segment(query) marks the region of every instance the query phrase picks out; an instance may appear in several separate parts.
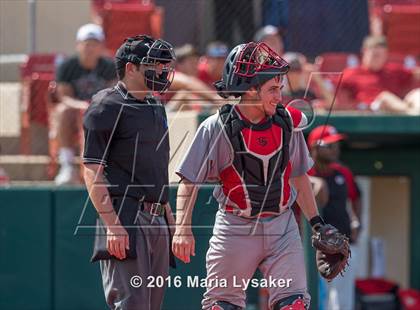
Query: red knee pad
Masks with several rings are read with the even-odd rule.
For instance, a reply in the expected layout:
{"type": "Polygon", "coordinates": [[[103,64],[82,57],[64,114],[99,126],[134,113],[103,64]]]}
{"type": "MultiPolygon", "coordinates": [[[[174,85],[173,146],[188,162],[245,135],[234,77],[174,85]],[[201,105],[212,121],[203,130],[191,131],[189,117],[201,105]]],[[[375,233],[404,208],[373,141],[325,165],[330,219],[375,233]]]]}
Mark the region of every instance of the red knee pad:
{"type": "Polygon", "coordinates": [[[307,308],[305,304],[303,299],[303,295],[293,295],[286,298],[282,299],[278,301],[274,304],[273,310],[307,310],[307,308]]]}
{"type": "Polygon", "coordinates": [[[286,305],[279,309],[282,310],[305,310],[307,309],[303,301],[304,300],[299,299],[297,300],[296,300],[290,305],[286,305]]]}
{"type": "Polygon", "coordinates": [[[218,301],[212,306],[211,310],[242,310],[242,308],[238,306],[232,304],[224,301],[218,301]]]}

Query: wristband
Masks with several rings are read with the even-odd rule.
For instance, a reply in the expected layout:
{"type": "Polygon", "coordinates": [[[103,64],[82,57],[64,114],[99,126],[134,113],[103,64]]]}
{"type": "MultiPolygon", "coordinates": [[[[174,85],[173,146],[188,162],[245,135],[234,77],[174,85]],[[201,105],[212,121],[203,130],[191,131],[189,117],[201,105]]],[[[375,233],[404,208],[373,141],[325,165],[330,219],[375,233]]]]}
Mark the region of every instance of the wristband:
{"type": "Polygon", "coordinates": [[[351,220],[350,227],[353,229],[359,229],[361,225],[359,221],[357,220],[353,220],[352,222],[351,220]]]}
{"type": "Polygon", "coordinates": [[[109,214],[113,212],[115,212],[113,208],[112,210],[108,211],[103,211],[97,212],[100,214],[109,214]]]}
{"type": "Polygon", "coordinates": [[[322,220],[321,216],[317,215],[315,216],[314,217],[309,220],[311,221],[309,221],[311,226],[313,227],[317,224],[325,225],[325,223],[323,219],[322,220]]]}

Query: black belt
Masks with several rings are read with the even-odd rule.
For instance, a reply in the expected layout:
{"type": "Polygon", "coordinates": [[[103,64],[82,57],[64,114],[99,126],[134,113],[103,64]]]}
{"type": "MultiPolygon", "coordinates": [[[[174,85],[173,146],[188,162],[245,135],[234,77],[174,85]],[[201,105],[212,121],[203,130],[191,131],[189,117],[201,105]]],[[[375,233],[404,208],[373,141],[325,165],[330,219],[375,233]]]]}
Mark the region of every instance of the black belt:
{"type": "Polygon", "coordinates": [[[150,214],[155,217],[156,216],[161,216],[165,215],[165,208],[167,204],[167,203],[161,204],[163,203],[155,203],[143,201],[141,204],[141,211],[146,212],[150,214]]]}
{"type": "Polygon", "coordinates": [[[132,199],[140,203],[140,211],[148,213],[155,217],[157,216],[161,216],[165,215],[165,209],[168,203],[150,202],[139,199],[135,197],[129,196],[124,196],[114,195],[113,194],[112,199],[123,199],[123,200],[127,198],[132,199]]]}

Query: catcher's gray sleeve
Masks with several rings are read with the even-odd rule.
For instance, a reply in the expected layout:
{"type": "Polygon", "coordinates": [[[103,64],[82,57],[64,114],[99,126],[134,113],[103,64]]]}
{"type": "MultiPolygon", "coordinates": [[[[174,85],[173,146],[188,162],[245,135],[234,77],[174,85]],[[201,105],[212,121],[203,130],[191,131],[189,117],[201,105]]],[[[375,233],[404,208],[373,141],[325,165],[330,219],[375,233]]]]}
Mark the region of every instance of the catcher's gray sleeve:
{"type": "Polygon", "coordinates": [[[176,170],[176,172],[179,176],[187,179],[193,183],[203,183],[207,181],[213,181],[219,178],[220,167],[224,165],[229,158],[229,149],[225,141],[220,137],[221,129],[217,122],[217,114],[215,114],[206,119],[199,127],[191,144],[179,166],[176,170]]]}
{"type": "Polygon", "coordinates": [[[290,161],[292,168],[291,177],[295,177],[303,175],[313,166],[313,161],[309,153],[303,134],[300,130],[299,132],[293,132],[290,143],[290,161]]]}

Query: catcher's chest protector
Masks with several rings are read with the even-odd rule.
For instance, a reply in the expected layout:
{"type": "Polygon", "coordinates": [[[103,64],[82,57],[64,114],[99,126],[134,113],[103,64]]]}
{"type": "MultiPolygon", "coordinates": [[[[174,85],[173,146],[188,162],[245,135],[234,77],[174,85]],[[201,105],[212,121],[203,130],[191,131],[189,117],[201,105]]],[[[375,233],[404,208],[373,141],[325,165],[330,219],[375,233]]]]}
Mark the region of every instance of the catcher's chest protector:
{"type": "Polygon", "coordinates": [[[230,200],[241,209],[246,210],[245,215],[254,216],[261,212],[276,214],[280,212],[280,207],[286,203],[289,198],[290,191],[287,179],[290,172],[289,157],[289,145],[291,137],[292,125],[289,115],[283,106],[278,105],[276,114],[262,123],[253,124],[243,119],[232,105],[226,104],[219,110],[220,118],[223,123],[223,128],[234,151],[234,158],[232,166],[226,168],[221,173],[222,188],[228,200],[227,206],[230,200]]]}

